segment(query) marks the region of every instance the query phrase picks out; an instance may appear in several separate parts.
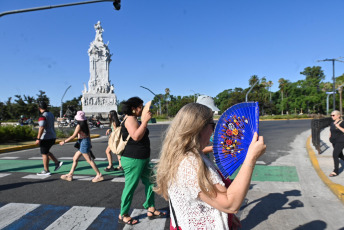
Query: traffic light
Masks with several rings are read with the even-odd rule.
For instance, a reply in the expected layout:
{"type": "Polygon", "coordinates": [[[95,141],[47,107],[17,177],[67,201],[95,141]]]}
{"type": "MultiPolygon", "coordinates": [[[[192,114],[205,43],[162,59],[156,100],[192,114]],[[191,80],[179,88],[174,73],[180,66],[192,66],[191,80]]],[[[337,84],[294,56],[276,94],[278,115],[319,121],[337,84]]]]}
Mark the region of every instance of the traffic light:
{"type": "Polygon", "coordinates": [[[116,10],[120,10],[121,6],[121,0],[114,0],[113,4],[116,10]]]}

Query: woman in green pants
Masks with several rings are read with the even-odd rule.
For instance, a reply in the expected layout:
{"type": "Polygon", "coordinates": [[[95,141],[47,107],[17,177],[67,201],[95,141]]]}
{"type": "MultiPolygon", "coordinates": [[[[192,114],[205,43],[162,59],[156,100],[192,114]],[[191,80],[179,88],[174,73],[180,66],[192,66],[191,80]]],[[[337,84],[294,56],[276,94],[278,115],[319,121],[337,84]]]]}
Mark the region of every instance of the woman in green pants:
{"type": "Polygon", "coordinates": [[[150,148],[149,131],[146,126],[153,115],[149,112],[142,117],[141,118],[141,123],[136,119],[142,115],[143,105],[143,101],[138,97],[132,97],[122,104],[122,111],[126,116],[121,126],[122,126],[123,140],[125,140],[129,133],[130,137],[121,158],[122,167],[124,171],[125,181],[125,185],[121,199],[121,209],[119,218],[119,222],[126,224],[133,225],[138,223],[138,221],[131,218],[128,214],[131,204],[134,192],[138,184],[140,179],[145,186],[146,201],[143,205],[144,208],[148,210],[147,215],[149,219],[165,217],[166,213],[163,213],[155,209],[153,188],[154,184],[152,175],[154,171],[149,167],[150,155],[150,148]]]}

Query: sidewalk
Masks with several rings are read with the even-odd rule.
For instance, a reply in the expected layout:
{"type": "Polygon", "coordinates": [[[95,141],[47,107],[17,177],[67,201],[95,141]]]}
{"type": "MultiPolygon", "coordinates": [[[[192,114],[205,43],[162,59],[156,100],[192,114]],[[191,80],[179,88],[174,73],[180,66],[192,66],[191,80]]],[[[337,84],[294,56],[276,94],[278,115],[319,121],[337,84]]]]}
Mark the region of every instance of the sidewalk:
{"type": "Polygon", "coordinates": [[[344,204],[344,162],[340,160],[340,174],[335,177],[331,177],[327,176],[333,171],[334,166],[332,154],[333,149],[332,145],[329,141],[329,135],[330,133],[329,126],[322,131],[320,135],[321,143],[321,152],[319,155],[317,150],[314,147],[311,142],[311,136],[308,138],[306,146],[310,159],[315,170],[321,179],[344,204]]]}

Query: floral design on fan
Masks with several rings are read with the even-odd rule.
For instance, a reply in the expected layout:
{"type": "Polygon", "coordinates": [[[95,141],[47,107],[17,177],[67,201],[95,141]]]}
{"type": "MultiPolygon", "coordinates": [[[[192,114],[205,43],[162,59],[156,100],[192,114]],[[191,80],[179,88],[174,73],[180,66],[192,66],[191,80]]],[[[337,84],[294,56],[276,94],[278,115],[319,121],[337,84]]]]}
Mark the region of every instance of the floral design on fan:
{"type": "Polygon", "coordinates": [[[220,129],[221,135],[222,140],[221,143],[222,152],[225,156],[230,155],[233,157],[236,157],[236,154],[243,150],[243,148],[240,148],[241,143],[244,138],[245,126],[249,124],[249,119],[243,116],[242,117],[234,115],[227,118],[220,129]]]}

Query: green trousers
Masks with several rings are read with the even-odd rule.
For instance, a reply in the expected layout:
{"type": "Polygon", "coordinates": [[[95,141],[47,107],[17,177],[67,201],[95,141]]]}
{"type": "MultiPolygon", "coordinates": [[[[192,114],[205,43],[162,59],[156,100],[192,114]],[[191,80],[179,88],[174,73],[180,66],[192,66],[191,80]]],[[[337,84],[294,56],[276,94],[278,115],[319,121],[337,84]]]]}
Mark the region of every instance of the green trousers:
{"type": "Polygon", "coordinates": [[[138,185],[140,178],[145,187],[146,200],[143,206],[146,210],[150,207],[155,207],[154,198],[154,194],[153,189],[154,185],[153,180],[153,169],[149,165],[150,158],[144,159],[139,159],[124,157],[122,155],[121,160],[122,167],[124,171],[125,180],[125,184],[122,195],[121,200],[121,208],[120,215],[128,214],[132,201],[134,192],[138,185]]]}

